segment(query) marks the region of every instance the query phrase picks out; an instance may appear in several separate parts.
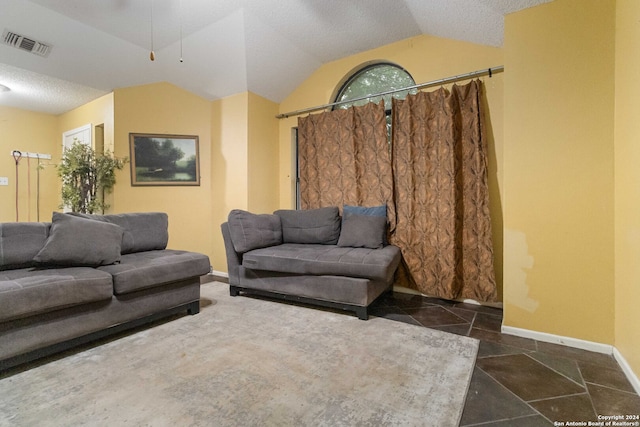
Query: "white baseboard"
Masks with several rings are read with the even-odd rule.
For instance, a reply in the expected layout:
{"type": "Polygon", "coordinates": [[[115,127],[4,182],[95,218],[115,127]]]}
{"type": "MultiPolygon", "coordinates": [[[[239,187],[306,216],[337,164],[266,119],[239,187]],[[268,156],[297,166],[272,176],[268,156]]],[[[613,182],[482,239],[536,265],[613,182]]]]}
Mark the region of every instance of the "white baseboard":
{"type": "Polygon", "coordinates": [[[625,375],[632,385],[636,393],[640,394],[640,380],[618,349],[611,345],[604,344],[573,338],[529,330],[502,325],[501,329],[502,333],[527,338],[550,343],[564,345],[570,347],[606,354],[613,355],[623,371],[625,375]]]}
{"type": "Polygon", "coordinates": [[[568,337],[513,327],[502,325],[501,332],[503,333],[550,343],[564,345],[570,347],[606,354],[612,355],[614,347],[610,345],[568,337]]]}
{"type": "Polygon", "coordinates": [[[632,385],[636,393],[640,394],[640,380],[636,374],[633,371],[628,363],[624,357],[615,346],[613,350],[613,355],[619,364],[621,368],[632,385]]]}
{"type": "Polygon", "coordinates": [[[228,273],[224,272],[218,271],[211,269],[209,275],[211,275],[215,276],[228,278],[228,273]]]}

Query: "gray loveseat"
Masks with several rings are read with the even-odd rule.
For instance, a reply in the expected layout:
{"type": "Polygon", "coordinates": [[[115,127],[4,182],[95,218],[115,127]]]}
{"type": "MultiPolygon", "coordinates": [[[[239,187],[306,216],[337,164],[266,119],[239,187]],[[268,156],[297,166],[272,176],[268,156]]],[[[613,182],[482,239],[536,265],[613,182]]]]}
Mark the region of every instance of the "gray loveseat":
{"type": "Polygon", "coordinates": [[[0,223],[0,370],[4,369],[172,314],[183,311],[193,314],[199,313],[200,277],[210,272],[210,263],[207,255],[191,252],[165,249],[168,239],[168,219],[165,213],[137,213],[99,216],[53,213],[52,222],[0,223]]]}
{"type": "Polygon", "coordinates": [[[279,298],[352,311],[361,319],[366,320],[368,316],[368,306],[384,292],[392,289],[395,273],[401,258],[400,249],[395,246],[386,244],[386,215],[371,214],[367,209],[344,211],[344,218],[340,217],[338,206],[310,210],[278,210],[271,215],[267,214],[258,215],[240,210],[231,211],[227,220],[221,227],[225,244],[231,296],[236,296],[241,292],[279,298]]]}

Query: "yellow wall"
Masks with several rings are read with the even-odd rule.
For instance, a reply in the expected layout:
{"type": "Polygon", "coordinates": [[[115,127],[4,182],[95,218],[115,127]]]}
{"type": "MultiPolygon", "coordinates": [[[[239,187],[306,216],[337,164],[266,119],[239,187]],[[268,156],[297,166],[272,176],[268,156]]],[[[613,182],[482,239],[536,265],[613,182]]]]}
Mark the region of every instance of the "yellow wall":
{"type": "Polygon", "coordinates": [[[247,142],[248,138],[247,117],[248,112],[247,97],[246,93],[242,93],[212,102],[212,117],[211,121],[212,133],[212,166],[211,173],[213,185],[212,192],[212,216],[211,220],[213,224],[212,234],[213,250],[211,260],[212,266],[215,271],[227,272],[225,249],[220,231],[220,224],[226,221],[229,211],[233,209],[248,209],[248,166],[247,162],[248,152],[247,142]]]}
{"type": "Polygon", "coordinates": [[[249,148],[248,157],[248,210],[257,213],[270,213],[279,208],[279,189],[278,184],[279,156],[278,135],[279,123],[275,117],[278,113],[278,105],[266,99],[252,93],[248,93],[248,144],[249,148]]]}
{"type": "Polygon", "coordinates": [[[159,211],[166,212],[169,217],[169,248],[197,251],[208,255],[212,255],[211,232],[213,225],[211,220],[212,190],[211,179],[211,103],[206,100],[167,83],[157,83],[148,85],[119,89],[114,92],[114,154],[118,157],[130,157],[129,146],[129,133],[140,133],[197,135],[199,139],[199,164],[201,175],[201,186],[170,186],[136,187],[131,186],[130,164],[117,174],[111,211],[119,213],[126,212],[159,211]]]}
{"type": "Polygon", "coordinates": [[[638,123],[640,116],[640,30],[640,3],[636,0],[616,0],[616,68],[615,81],[616,85],[615,124],[615,236],[616,240],[615,249],[615,345],[636,373],[640,373],[640,330],[637,326],[640,322],[640,311],[638,307],[640,300],[640,146],[639,142],[640,130],[638,123]]]}
{"type": "MultiPolygon", "coordinates": [[[[0,186],[0,222],[16,221],[16,173],[15,162],[10,153],[14,150],[52,155],[52,159],[39,161],[45,167],[40,170],[39,213],[39,221],[51,221],[51,212],[58,209],[60,191],[57,182],[57,172],[53,164],[58,161],[62,142],[61,134],[58,132],[56,116],[7,107],[0,107],[0,177],[7,177],[9,181],[9,186],[0,186]]],[[[18,184],[19,190],[18,205],[19,221],[38,221],[38,172],[37,168],[38,160],[33,158],[28,161],[26,157],[19,160],[18,175],[18,184]],[[28,191],[30,181],[30,191],[28,191]]]]}
{"type": "Polygon", "coordinates": [[[211,221],[214,225],[212,239],[213,250],[212,265],[214,270],[227,272],[225,252],[219,225],[226,221],[229,211],[233,209],[242,209],[257,213],[270,213],[278,208],[278,137],[277,104],[249,92],[245,92],[212,102],[212,155],[213,209],[211,221]]]}
{"type": "Polygon", "coordinates": [[[504,132],[504,225],[505,229],[504,266],[505,274],[504,325],[614,345],[614,166],[613,145],[614,107],[614,54],[615,2],[592,0],[556,0],[549,3],[509,15],[505,19],[504,132]]]}
{"type": "MultiPolygon", "coordinates": [[[[417,83],[426,82],[495,66],[502,65],[503,57],[502,49],[428,36],[419,36],[388,45],[323,65],[280,104],[280,114],[313,106],[329,103],[336,87],[346,75],[350,74],[353,69],[368,61],[384,60],[398,64],[407,70],[417,83]]],[[[482,77],[486,89],[491,133],[489,137],[490,168],[489,172],[490,200],[493,223],[493,231],[496,277],[500,295],[502,290],[502,196],[503,116],[503,74],[496,74],[492,78],[482,77]]],[[[297,125],[297,117],[281,119],[279,132],[280,148],[279,156],[280,160],[279,182],[280,192],[280,206],[284,208],[294,207],[295,176],[293,170],[291,129],[297,125]]]]}
{"type": "Polygon", "coordinates": [[[212,115],[212,130],[215,149],[220,156],[215,156],[212,173],[216,176],[218,187],[214,189],[216,193],[216,204],[225,213],[234,208],[243,209],[248,209],[248,165],[247,161],[248,155],[248,131],[247,122],[248,106],[246,93],[242,93],[213,102],[212,115]]]}

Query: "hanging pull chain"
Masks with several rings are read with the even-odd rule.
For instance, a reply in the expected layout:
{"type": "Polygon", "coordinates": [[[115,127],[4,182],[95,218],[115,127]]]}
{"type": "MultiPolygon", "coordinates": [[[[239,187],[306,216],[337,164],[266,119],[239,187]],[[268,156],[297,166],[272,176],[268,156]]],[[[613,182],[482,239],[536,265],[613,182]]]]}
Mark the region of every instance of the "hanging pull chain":
{"type": "Polygon", "coordinates": [[[154,35],[153,16],[153,0],[151,0],[151,43],[150,60],[153,61],[155,60],[154,45],[154,35]]]}
{"type": "Polygon", "coordinates": [[[20,221],[19,220],[19,175],[19,171],[18,166],[19,168],[19,162],[22,156],[22,154],[19,150],[14,150],[12,153],[15,162],[16,182],[16,193],[15,202],[16,218],[16,222],[20,221]]]}
{"type": "Polygon", "coordinates": [[[183,64],[183,25],[182,4],[182,0],[180,0],[179,5],[180,26],[180,55],[179,62],[183,64]]]}

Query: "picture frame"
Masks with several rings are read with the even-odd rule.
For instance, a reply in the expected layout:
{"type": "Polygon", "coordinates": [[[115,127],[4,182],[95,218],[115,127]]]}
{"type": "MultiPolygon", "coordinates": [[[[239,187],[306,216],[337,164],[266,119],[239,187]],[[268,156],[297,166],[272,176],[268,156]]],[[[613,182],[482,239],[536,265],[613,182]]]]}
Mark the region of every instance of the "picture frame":
{"type": "Polygon", "coordinates": [[[131,186],[200,186],[199,154],[199,137],[194,135],[156,134],[129,133],[130,145],[131,186]]]}

